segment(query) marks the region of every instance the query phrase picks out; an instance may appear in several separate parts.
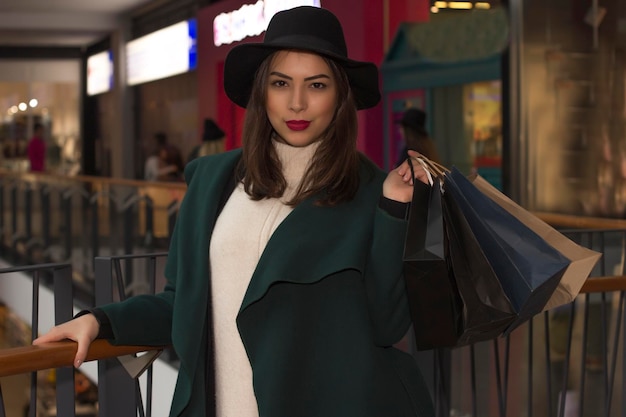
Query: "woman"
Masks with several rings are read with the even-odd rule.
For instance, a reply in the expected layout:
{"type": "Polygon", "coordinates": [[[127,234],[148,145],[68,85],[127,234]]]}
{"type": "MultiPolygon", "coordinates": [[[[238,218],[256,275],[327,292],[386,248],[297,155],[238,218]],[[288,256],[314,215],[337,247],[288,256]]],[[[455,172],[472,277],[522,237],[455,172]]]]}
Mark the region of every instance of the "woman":
{"type": "MultiPolygon", "coordinates": [[[[386,175],[356,151],[357,110],[374,106],[380,100],[376,65],[348,59],[342,30],[337,18],[325,9],[301,7],[278,13],[271,21],[263,43],[240,45],[231,50],[225,63],[225,91],[235,103],[247,109],[241,149],[194,160],[186,167],[187,192],[181,207],[166,266],[167,288],[157,296],[136,296],[124,302],[100,307],[56,328],[37,340],[35,344],[67,338],[77,341],[76,367],[84,360],[89,343],[97,337],[106,337],[116,344],[173,345],[182,362],[171,410],[171,416],[363,417],[434,416],[434,411],[426,388],[411,356],[392,347],[409,328],[409,315],[402,273],[402,257],[405,228],[404,212],[412,196],[412,177],[407,163],[386,175]]],[[[426,182],[426,172],[416,168],[416,177],[426,182]]]]}

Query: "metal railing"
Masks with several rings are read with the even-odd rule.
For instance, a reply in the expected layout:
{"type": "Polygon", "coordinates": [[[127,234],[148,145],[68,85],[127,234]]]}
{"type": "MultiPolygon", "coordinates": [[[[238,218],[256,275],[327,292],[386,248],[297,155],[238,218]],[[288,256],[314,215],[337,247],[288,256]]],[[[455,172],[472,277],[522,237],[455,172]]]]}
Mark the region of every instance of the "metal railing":
{"type": "Polygon", "coordinates": [[[425,352],[413,352],[425,369],[435,401],[437,416],[488,416],[507,417],[558,416],[597,417],[626,416],[626,392],[624,386],[626,375],[626,333],[624,299],[626,280],[624,261],[626,257],[626,229],[587,229],[583,230],[563,229],[562,232],[581,244],[604,254],[583,287],[580,295],[575,302],[538,315],[506,337],[454,349],[441,349],[425,352]]]}
{"type": "MultiPolygon", "coordinates": [[[[11,279],[10,274],[15,273],[31,274],[32,278],[31,339],[37,338],[39,331],[39,304],[40,284],[45,280],[51,280],[54,291],[54,316],[56,325],[72,319],[73,301],[71,264],[63,263],[6,268],[0,269],[0,279],[11,279]]],[[[74,374],[72,368],[59,368],[57,372],[56,397],[58,406],[56,414],[70,417],[74,417],[74,374]]],[[[36,398],[38,381],[36,371],[32,370],[31,375],[30,401],[29,408],[31,417],[36,417],[37,403],[36,398]]],[[[0,386],[0,417],[5,417],[4,397],[0,386]]]]}
{"type": "MultiPolygon", "coordinates": [[[[96,295],[96,305],[102,305],[117,301],[122,301],[133,295],[146,294],[154,294],[157,290],[163,290],[164,282],[157,282],[158,261],[167,258],[167,252],[159,253],[136,255],[124,255],[108,257],[99,257],[95,259],[96,295]],[[123,271],[132,270],[136,263],[141,261],[146,263],[147,280],[140,280],[136,274],[125,275],[123,271]]],[[[99,361],[98,365],[100,409],[103,416],[129,417],[133,416],[148,417],[152,416],[152,397],[153,375],[152,365],[148,366],[146,378],[145,407],[143,403],[137,375],[130,375],[120,361],[114,358],[99,361]]],[[[173,366],[177,363],[172,359],[173,354],[168,350],[167,360],[173,366]]],[[[169,349],[165,346],[160,350],[169,349]]]]}
{"type": "MultiPolygon", "coordinates": [[[[90,346],[87,361],[98,360],[98,393],[99,415],[120,417],[131,416],[152,416],[152,362],[165,347],[133,346],[113,346],[104,340],[97,340],[90,346]],[[145,408],[143,402],[138,379],[145,369],[147,379],[145,408]],[[137,354],[151,352],[147,361],[145,355],[138,359],[137,354]],[[135,364],[140,361],[145,362],[138,369],[135,364]],[[136,367],[131,372],[129,365],[136,367]]],[[[0,350],[0,376],[7,376],[31,372],[29,412],[32,417],[37,416],[38,400],[38,386],[37,371],[56,368],[56,401],[57,415],[71,417],[75,416],[75,401],[73,359],[76,352],[76,344],[70,341],[34,346],[21,346],[0,350]]],[[[126,255],[111,257],[99,257],[95,259],[96,291],[96,301],[98,305],[125,299],[129,296],[144,293],[153,293],[164,284],[157,282],[158,260],[166,258],[167,253],[154,253],[143,255],[126,255]],[[132,276],[124,276],[122,264],[141,260],[147,262],[148,275],[140,281],[132,276]]],[[[50,280],[54,289],[55,325],[71,320],[73,311],[72,268],[69,263],[33,265],[0,269],[0,278],[9,279],[11,273],[32,274],[31,341],[39,335],[39,284],[50,280]]],[[[0,386],[0,417],[5,417],[5,409],[0,386]]],[[[170,356],[169,365],[175,366],[170,356]]]]}
{"type": "MultiPolygon", "coordinates": [[[[626,392],[624,386],[626,375],[624,301],[626,278],[624,270],[624,220],[580,217],[547,213],[534,214],[561,230],[580,243],[605,254],[575,303],[537,316],[507,337],[466,347],[416,353],[431,387],[439,416],[523,417],[540,416],[626,416],[626,392]]],[[[16,262],[44,264],[26,267],[38,268],[49,261],[60,260],[74,270],[74,292],[88,291],[92,299],[81,302],[89,307],[140,293],[158,291],[161,274],[159,262],[167,253],[154,251],[165,248],[176,217],[176,210],[184,192],[184,184],[150,184],[140,181],[24,175],[18,177],[0,174],[0,255],[16,262]]],[[[114,347],[98,340],[90,349],[89,360],[99,360],[100,416],[149,416],[152,412],[148,394],[140,395],[136,379],[131,378],[115,357],[154,349],[149,347],[114,347]]],[[[75,347],[70,341],[48,346],[0,350],[0,376],[54,367],[71,367],[75,347]],[[35,356],[43,361],[31,362],[35,356]]],[[[161,355],[176,367],[175,354],[161,355]]]]}
{"type": "Polygon", "coordinates": [[[96,257],[134,253],[148,253],[167,249],[180,204],[187,187],[182,183],[150,182],[98,177],[49,175],[0,171],[0,255],[14,264],[24,264],[66,262],[72,264],[75,278],[74,282],[76,297],[86,306],[94,305],[94,265],[96,257]]]}

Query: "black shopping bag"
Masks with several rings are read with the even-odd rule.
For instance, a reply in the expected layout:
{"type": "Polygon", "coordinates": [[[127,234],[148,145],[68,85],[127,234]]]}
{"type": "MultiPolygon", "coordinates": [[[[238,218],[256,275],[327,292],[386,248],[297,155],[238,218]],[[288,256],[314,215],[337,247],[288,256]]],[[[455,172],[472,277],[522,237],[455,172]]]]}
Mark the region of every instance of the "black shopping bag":
{"type": "Polygon", "coordinates": [[[437,189],[439,182],[435,181],[434,187],[418,182],[414,183],[413,198],[410,208],[404,252],[404,274],[417,348],[423,350],[439,347],[455,346],[457,339],[457,330],[458,318],[462,311],[461,300],[452,280],[448,277],[448,267],[444,254],[445,238],[440,194],[437,189]]]}
{"type": "Polygon", "coordinates": [[[458,204],[472,231],[501,283],[515,310],[518,317],[505,332],[507,333],[531,317],[541,312],[556,289],[563,274],[571,261],[513,215],[505,210],[475,187],[461,172],[455,168],[445,174],[445,190],[458,204]]]}
{"type": "Polygon", "coordinates": [[[463,310],[459,318],[458,339],[455,347],[492,339],[500,335],[517,319],[517,315],[496,274],[482,250],[460,208],[448,193],[444,193],[443,208],[444,227],[447,238],[447,260],[451,278],[456,284],[459,295],[462,301],[463,310]]]}
{"type": "Polygon", "coordinates": [[[434,179],[433,188],[418,182],[414,185],[414,193],[409,216],[404,258],[405,277],[417,350],[424,350],[439,347],[454,347],[494,338],[501,334],[517,317],[495,274],[476,241],[470,228],[456,204],[442,195],[439,179],[434,179]]]}

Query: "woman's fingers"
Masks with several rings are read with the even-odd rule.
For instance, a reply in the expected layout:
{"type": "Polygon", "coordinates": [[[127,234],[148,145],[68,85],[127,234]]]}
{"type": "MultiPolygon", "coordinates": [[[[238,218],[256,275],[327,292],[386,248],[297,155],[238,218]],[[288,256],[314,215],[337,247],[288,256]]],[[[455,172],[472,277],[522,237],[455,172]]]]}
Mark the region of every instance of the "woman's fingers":
{"type": "MultiPolygon", "coordinates": [[[[421,154],[413,150],[409,150],[408,153],[409,156],[412,160],[413,169],[415,177],[414,178],[426,184],[430,184],[428,174],[422,164],[418,160],[418,158],[426,158],[421,154]]],[[[408,162],[404,162],[407,164],[408,168],[408,162]]]]}
{"type": "Polygon", "coordinates": [[[59,341],[68,339],[77,342],[77,351],[74,360],[74,366],[79,367],[84,361],[87,355],[91,342],[96,338],[99,331],[99,324],[95,317],[91,314],[86,314],[75,319],[54,327],[47,333],[39,337],[33,341],[33,345],[38,345],[44,343],[59,341]]]}
{"type": "Polygon", "coordinates": [[[82,340],[77,340],[78,345],[76,354],[74,360],[74,364],[75,368],[79,368],[86,358],[88,353],[89,347],[92,341],[88,339],[81,339],[82,340]]]}

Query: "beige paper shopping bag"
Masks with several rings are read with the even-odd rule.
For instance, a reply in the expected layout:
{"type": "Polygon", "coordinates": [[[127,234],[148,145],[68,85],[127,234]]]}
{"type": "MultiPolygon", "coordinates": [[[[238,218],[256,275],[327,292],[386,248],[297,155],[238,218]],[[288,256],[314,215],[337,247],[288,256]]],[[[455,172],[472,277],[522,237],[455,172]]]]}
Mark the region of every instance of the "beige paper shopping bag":
{"type": "Polygon", "coordinates": [[[545,305],[544,311],[572,302],[579,293],[584,283],[602,254],[579,245],[574,242],[543,221],[514,202],[479,175],[472,175],[468,177],[478,189],[536,233],[566,257],[572,261],[563,275],[556,290],[545,305]]]}

